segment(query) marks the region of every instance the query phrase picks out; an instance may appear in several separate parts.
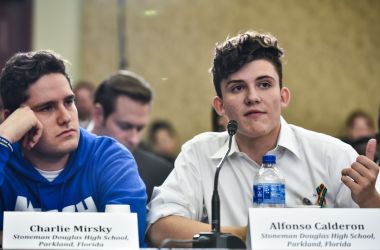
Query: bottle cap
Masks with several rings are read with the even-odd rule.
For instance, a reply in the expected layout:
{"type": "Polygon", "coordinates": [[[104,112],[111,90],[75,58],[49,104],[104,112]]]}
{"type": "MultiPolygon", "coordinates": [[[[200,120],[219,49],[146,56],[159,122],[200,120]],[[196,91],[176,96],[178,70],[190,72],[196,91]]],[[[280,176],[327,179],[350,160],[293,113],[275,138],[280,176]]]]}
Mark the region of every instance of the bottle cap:
{"type": "Polygon", "coordinates": [[[262,159],[262,163],[269,164],[275,164],[276,162],[276,156],[274,155],[264,155],[262,159]]]}

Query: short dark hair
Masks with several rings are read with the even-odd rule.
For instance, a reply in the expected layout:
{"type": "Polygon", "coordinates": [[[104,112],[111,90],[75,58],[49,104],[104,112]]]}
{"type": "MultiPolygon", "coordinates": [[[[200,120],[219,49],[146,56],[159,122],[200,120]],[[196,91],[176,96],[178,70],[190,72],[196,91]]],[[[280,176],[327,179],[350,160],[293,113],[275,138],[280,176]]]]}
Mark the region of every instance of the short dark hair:
{"type": "Polygon", "coordinates": [[[350,129],[353,128],[355,121],[358,118],[364,118],[368,127],[373,129],[375,128],[373,119],[372,118],[369,114],[362,110],[356,110],[351,112],[346,121],[346,128],[350,129]]]}
{"type": "Polygon", "coordinates": [[[98,103],[102,105],[103,109],[103,115],[105,120],[115,109],[115,104],[117,97],[122,96],[127,96],[133,100],[144,104],[148,104],[152,101],[153,95],[151,88],[148,82],[146,81],[140,76],[133,72],[125,70],[120,70],[120,71],[103,80],[96,90],[94,97],[94,104],[98,103]]]}
{"type": "Polygon", "coordinates": [[[284,53],[283,49],[279,47],[277,39],[273,36],[269,34],[261,34],[254,31],[246,31],[248,32],[241,33],[236,36],[231,38],[227,38],[225,42],[216,45],[212,68],[210,70],[213,76],[213,81],[216,92],[219,97],[222,98],[221,87],[221,81],[228,78],[229,75],[238,71],[245,65],[254,60],[264,59],[271,63],[274,67],[279,76],[280,88],[282,88],[282,65],[281,58],[284,53]]]}
{"type": "Polygon", "coordinates": [[[52,73],[59,73],[65,76],[71,86],[70,80],[65,68],[65,63],[66,61],[53,51],[31,51],[33,52],[18,53],[11,57],[7,62],[2,70],[0,77],[0,87],[1,97],[3,101],[4,108],[9,110],[11,112],[15,111],[19,106],[29,98],[28,90],[30,86],[43,76],[52,73]]]}
{"type": "Polygon", "coordinates": [[[92,95],[95,90],[95,86],[90,82],[85,80],[83,80],[76,82],[74,85],[73,93],[74,92],[75,94],[78,90],[82,89],[85,89],[89,91],[92,95]]]}
{"type": "Polygon", "coordinates": [[[152,122],[149,129],[148,136],[149,141],[154,144],[157,143],[156,133],[160,130],[166,130],[169,134],[170,136],[174,137],[176,136],[176,132],[174,128],[170,122],[165,120],[156,120],[152,122]]]}

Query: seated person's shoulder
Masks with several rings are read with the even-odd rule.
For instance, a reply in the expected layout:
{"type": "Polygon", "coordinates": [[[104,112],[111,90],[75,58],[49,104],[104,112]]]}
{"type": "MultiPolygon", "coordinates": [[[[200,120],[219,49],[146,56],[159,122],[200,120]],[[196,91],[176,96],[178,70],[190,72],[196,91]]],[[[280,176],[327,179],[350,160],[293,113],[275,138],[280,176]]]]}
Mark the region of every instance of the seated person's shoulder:
{"type": "Polygon", "coordinates": [[[352,151],[354,152],[353,148],[348,144],[340,139],[337,138],[326,134],[310,130],[298,126],[292,125],[290,125],[291,129],[294,133],[296,137],[298,142],[301,144],[313,147],[317,149],[327,149],[343,151],[352,151]]]}
{"type": "Polygon", "coordinates": [[[149,151],[142,148],[137,148],[133,153],[134,158],[135,158],[138,165],[140,164],[138,163],[143,163],[147,165],[153,164],[157,166],[166,168],[171,170],[173,168],[173,164],[170,163],[170,162],[163,158],[149,151]]]}
{"type": "Polygon", "coordinates": [[[92,133],[81,128],[81,136],[80,147],[82,143],[87,145],[85,146],[91,146],[96,148],[99,147],[107,147],[111,146],[123,149],[125,149],[118,141],[113,138],[108,136],[98,135],[92,133]]]}
{"type": "Polygon", "coordinates": [[[183,144],[182,149],[197,146],[208,146],[206,147],[211,148],[215,147],[218,148],[222,145],[228,140],[228,136],[227,132],[205,132],[195,136],[191,139],[183,144]]]}
{"type": "Polygon", "coordinates": [[[106,136],[98,136],[81,129],[81,137],[78,150],[79,155],[83,156],[87,155],[94,159],[102,158],[103,160],[115,157],[124,158],[133,158],[132,155],[127,148],[126,148],[114,139],[110,137],[106,136]]]}

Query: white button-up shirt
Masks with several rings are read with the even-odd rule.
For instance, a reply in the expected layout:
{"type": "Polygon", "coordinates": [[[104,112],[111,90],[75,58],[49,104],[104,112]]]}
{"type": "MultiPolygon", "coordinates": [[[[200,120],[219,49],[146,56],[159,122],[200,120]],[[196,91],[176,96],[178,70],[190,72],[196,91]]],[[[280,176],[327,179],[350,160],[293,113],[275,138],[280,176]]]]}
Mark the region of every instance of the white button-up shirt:
{"type": "MultiPolygon", "coordinates": [[[[270,151],[276,155],[278,169],[285,179],[286,197],[286,207],[295,207],[304,205],[306,199],[315,205],[317,201],[317,187],[322,183],[327,189],[326,198],[326,207],[358,207],[352,199],[350,190],[341,181],[341,170],[349,166],[355,161],[358,154],[351,146],[337,139],[327,135],[307,130],[297,126],[287,124],[285,120],[281,117],[281,129],[276,148],[270,151]]],[[[175,163],[175,167],[161,187],[155,188],[151,201],[148,207],[148,226],[160,218],[170,215],[177,215],[200,221],[207,214],[210,224],[211,216],[211,201],[216,167],[227,151],[228,147],[228,132],[219,133],[207,132],[199,135],[184,144],[180,153],[175,163]]],[[[240,150],[234,137],[232,147],[219,176],[219,191],[221,206],[221,226],[246,226],[248,221],[248,209],[253,206],[253,189],[254,178],[258,171],[260,166],[240,150]]]]}

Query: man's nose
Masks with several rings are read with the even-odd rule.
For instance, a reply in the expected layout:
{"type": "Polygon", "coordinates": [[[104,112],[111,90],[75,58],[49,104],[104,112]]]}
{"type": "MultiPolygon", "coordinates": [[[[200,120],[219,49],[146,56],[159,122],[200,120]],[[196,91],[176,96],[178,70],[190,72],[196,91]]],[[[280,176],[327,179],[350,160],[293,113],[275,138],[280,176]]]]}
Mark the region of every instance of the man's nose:
{"type": "Polygon", "coordinates": [[[255,88],[251,87],[249,87],[247,93],[245,100],[245,102],[247,105],[251,105],[252,104],[258,103],[260,102],[260,98],[259,94],[255,88]]]}
{"type": "Polygon", "coordinates": [[[135,128],[133,128],[129,131],[128,132],[128,139],[129,143],[135,147],[140,143],[141,137],[141,132],[137,130],[137,128],[133,127],[135,128]]]}
{"type": "Polygon", "coordinates": [[[67,123],[71,121],[71,117],[69,112],[66,108],[66,107],[62,105],[58,109],[58,118],[57,116],[58,122],[59,124],[63,124],[67,123]]]}

